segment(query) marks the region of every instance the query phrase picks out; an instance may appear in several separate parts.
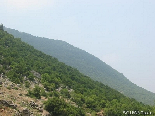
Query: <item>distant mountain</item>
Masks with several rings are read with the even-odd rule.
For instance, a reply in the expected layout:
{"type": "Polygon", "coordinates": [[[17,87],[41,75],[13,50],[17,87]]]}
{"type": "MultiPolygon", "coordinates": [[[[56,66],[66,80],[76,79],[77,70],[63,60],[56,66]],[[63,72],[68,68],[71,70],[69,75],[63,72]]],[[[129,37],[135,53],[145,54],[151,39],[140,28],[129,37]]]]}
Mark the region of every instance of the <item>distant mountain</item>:
{"type": "Polygon", "coordinates": [[[46,109],[52,116],[89,116],[87,115],[96,116],[124,116],[127,111],[143,111],[153,115],[155,108],[136,101],[135,99],[128,98],[119,92],[99,82],[93,80],[89,77],[82,74],[76,69],[66,65],[55,58],[42,52],[37,50],[32,46],[22,41],[18,38],[14,38],[13,36],[2,30],[0,30],[0,87],[1,91],[0,98],[0,115],[19,115],[26,116],[32,114],[36,116],[42,115],[46,109]]]}
{"type": "Polygon", "coordinates": [[[153,105],[155,100],[155,93],[150,92],[138,86],[130,81],[121,73],[111,67],[96,57],[90,54],[85,51],[75,47],[71,45],[66,42],[60,40],[48,39],[49,38],[36,37],[32,35],[12,29],[6,28],[5,29],[6,31],[11,34],[18,38],[21,38],[21,40],[33,46],[37,49],[47,54],[55,57],[59,59],[58,60],[65,63],[66,64],[78,69],[80,72],[90,77],[94,80],[101,82],[106,85],[110,86],[112,88],[117,90],[127,96],[135,99],[146,104],[150,104],[153,105]]]}

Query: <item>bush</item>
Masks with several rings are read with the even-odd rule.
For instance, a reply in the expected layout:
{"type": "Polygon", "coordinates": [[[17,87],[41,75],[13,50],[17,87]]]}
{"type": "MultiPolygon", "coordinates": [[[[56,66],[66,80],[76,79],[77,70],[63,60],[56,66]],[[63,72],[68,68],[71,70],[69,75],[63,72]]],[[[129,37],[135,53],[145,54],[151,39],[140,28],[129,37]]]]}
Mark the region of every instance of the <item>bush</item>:
{"type": "Polygon", "coordinates": [[[30,84],[27,80],[25,83],[25,87],[29,88],[30,86],[30,84]]]}
{"type": "Polygon", "coordinates": [[[83,110],[79,108],[77,108],[69,104],[68,104],[62,99],[55,97],[49,99],[47,99],[49,100],[45,102],[45,110],[46,110],[52,114],[52,115],[57,116],[85,116],[85,114],[83,110]]]}
{"type": "Polygon", "coordinates": [[[28,92],[28,96],[37,98],[38,99],[42,98],[41,97],[41,88],[39,86],[35,86],[35,88],[33,88],[32,92],[30,89],[28,92]]]}

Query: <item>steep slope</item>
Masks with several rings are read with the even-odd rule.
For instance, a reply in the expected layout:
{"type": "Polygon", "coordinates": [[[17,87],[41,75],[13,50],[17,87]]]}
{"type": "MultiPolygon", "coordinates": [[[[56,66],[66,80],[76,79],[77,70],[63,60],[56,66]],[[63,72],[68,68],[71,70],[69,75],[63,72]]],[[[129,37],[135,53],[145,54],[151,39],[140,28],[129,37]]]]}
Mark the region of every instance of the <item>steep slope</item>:
{"type": "MultiPolygon", "coordinates": [[[[38,101],[44,96],[47,100],[41,102],[44,103],[44,108],[48,111],[54,116],[84,116],[87,114],[91,114],[93,116],[98,112],[99,115],[118,116],[124,116],[124,112],[131,111],[143,111],[151,114],[154,112],[154,108],[144,104],[140,103],[133,99],[126,97],[117,91],[106,86],[101,83],[94,81],[87,76],[83,75],[77,70],[58,61],[57,59],[43,53],[35,49],[31,46],[14,37],[6,32],[0,30],[0,75],[1,73],[0,83],[3,83],[3,86],[8,85],[2,80],[7,80],[12,83],[8,89],[20,89],[13,85],[16,84],[19,86],[30,88],[30,90],[28,90],[26,95],[35,99],[38,101]],[[30,87],[35,83],[34,87],[30,87]]],[[[3,101],[0,96],[1,108],[5,107],[4,101],[9,97],[3,97],[3,101]]],[[[30,105],[35,108],[36,107],[35,103],[31,103],[30,105]]],[[[29,108],[28,104],[23,106],[29,108]]],[[[11,105],[6,106],[11,108],[11,105]]]]}
{"type": "MultiPolygon", "coordinates": [[[[44,104],[44,108],[49,111],[52,115],[59,116],[59,115],[64,116],[74,115],[77,116],[83,116],[87,113],[94,113],[101,111],[100,113],[111,116],[120,116],[124,115],[122,111],[136,111],[134,110],[149,112],[153,112],[153,108],[138,102],[133,99],[129,99],[120,93],[106,86],[101,83],[93,81],[89,77],[85,76],[75,69],[60,62],[55,58],[54,58],[34,49],[33,47],[23,42],[19,39],[17,39],[3,31],[0,30],[0,73],[2,78],[0,81],[2,82],[3,78],[6,78],[14,84],[15,83],[24,87],[29,87],[36,83],[36,85],[28,91],[27,95],[31,97],[36,98],[40,101],[42,96],[46,97],[48,99],[44,104]]],[[[2,99],[7,99],[7,96],[2,99]]]]}
{"type": "Polygon", "coordinates": [[[150,104],[153,105],[155,100],[155,94],[144,89],[140,87],[139,87],[131,82],[121,73],[120,73],[105,63],[101,61],[101,60],[90,54],[67,43],[63,41],[50,39],[38,37],[33,36],[29,34],[19,32],[19,31],[7,28],[4,29],[9,33],[13,34],[16,38],[17,37],[21,38],[21,40],[33,46],[37,49],[47,54],[55,57],[59,59],[58,60],[63,62],[66,64],[76,68],[82,73],[86,75],[87,75],[93,79],[101,82],[119,91],[125,95],[127,96],[135,99],[146,104],[150,104]]]}

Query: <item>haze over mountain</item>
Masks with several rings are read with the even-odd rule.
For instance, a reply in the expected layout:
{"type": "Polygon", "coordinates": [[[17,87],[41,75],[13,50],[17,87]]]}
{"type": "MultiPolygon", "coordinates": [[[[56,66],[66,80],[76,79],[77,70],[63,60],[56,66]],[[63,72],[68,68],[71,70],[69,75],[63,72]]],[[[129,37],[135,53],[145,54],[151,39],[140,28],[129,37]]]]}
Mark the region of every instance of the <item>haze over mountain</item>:
{"type": "Polygon", "coordinates": [[[154,105],[155,97],[155,93],[152,93],[134,84],[130,81],[121,73],[111,67],[96,57],[88,53],[65,42],[60,40],[55,40],[46,38],[36,37],[26,33],[20,32],[16,30],[7,28],[4,29],[9,33],[13,34],[15,37],[20,38],[21,38],[21,40],[33,46],[37,49],[47,54],[55,57],[59,59],[58,60],[78,69],[79,71],[95,80],[107,85],[117,90],[127,96],[135,99],[138,101],[148,104],[154,105]]]}
{"type": "Polygon", "coordinates": [[[122,73],[130,80],[136,84],[146,89],[155,93],[154,75],[155,63],[154,61],[155,57],[154,45],[155,41],[155,32],[154,34],[155,26],[155,14],[154,16],[155,8],[155,0],[94,0],[66,0],[12,0],[1,0],[0,9],[1,18],[0,19],[0,23],[3,23],[7,27],[19,30],[23,32],[26,32],[36,36],[57,39],[65,41],[94,55],[111,66],[115,69],[122,73]]]}

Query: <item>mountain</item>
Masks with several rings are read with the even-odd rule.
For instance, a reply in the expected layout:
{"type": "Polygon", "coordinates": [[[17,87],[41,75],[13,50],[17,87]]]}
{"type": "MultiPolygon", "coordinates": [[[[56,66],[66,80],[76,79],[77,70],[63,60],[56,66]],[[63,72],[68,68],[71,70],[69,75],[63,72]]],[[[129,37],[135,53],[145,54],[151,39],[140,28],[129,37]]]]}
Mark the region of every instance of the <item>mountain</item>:
{"type": "Polygon", "coordinates": [[[3,109],[0,113],[4,112],[4,113],[9,111],[12,112],[24,113],[25,111],[29,114],[35,112],[35,115],[38,115],[44,110],[48,111],[52,116],[82,116],[89,115],[93,116],[97,115],[104,116],[102,115],[115,116],[124,116],[129,111],[133,111],[137,112],[143,111],[152,114],[155,112],[155,108],[136,101],[136,100],[127,97],[115,90],[97,81],[93,81],[90,77],[86,76],[81,73],[76,69],[66,65],[55,58],[45,54],[42,52],[37,50],[33,47],[22,41],[18,38],[14,38],[13,36],[2,30],[0,30],[0,89],[4,92],[0,94],[0,105],[1,109],[3,109]],[[24,107],[25,109],[19,112],[20,108],[24,107]],[[31,101],[32,97],[36,102],[31,101]],[[15,96],[16,92],[20,95],[15,96]],[[14,101],[8,101],[12,99],[14,101]],[[40,106],[36,104],[42,104],[40,106]],[[18,105],[12,103],[14,102],[18,105]],[[45,109],[38,109],[43,108],[45,109]]]}
{"type": "Polygon", "coordinates": [[[151,104],[153,105],[155,98],[155,94],[148,91],[140,87],[139,87],[128,80],[125,76],[114,69],[94,56],[88,53],[69,44],[63,41],[50,39],[38,37],[33,36],[29,34],[19,32],[19,31],[7,28],[5,28],[6,31],[12,34],[16,37],[18,37],[22,39],[22,41],[26,42],[33,46],[37,49],[47,54],[55,57],[59,59],[58,60],[63,62],[66,64],[76,68],[81,72],[86,75],[90,76],[93,79],[101,82],[119,91],[125,95],[135,99],[146,104],[151,104]]]}
{"type": "Polygon", "coordinates": [[[5,28],[6,31],[11,34],[18,38],[21,38],[21,40],[33,46],[34,46],[34,48],[39,50],[45,53],[54,57],[58,58],[58,60],[65,63],[66,64],[78,69],[80,72],[90,77],[94,80],[101,82],[106,85],[110,86],[112,88],[117,90],[127,96],[131,98],[133,98],[140,102],[144,102],[142,103],[153,105],[155,100],[155,94],[140,87],[130,81],[121,73],[111,67],[96,57],[90,54],[85,51],[75,47],[71,45],[66,42],[59,40],[50,39],[46,38],[36,37],[32,35],[18,31],[13,29],[5,28]]]}

